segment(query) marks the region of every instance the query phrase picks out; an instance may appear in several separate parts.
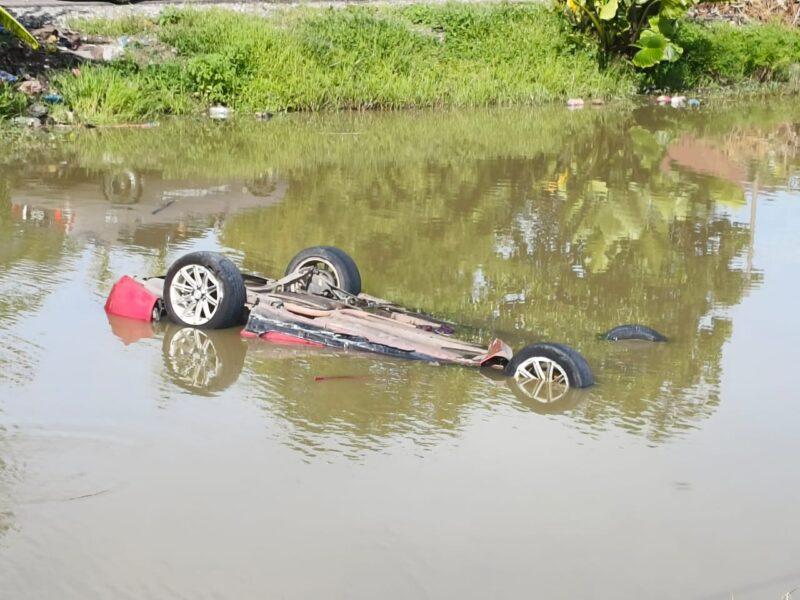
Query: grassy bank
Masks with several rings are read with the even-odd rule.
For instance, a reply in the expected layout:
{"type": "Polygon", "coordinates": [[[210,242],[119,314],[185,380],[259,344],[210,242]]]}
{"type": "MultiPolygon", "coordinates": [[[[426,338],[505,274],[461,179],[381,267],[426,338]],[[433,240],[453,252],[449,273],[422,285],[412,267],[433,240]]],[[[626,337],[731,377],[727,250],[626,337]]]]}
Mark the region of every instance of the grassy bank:
{"type": "MultiPolygon", "coordinates": [[[[543,6],[519,4],[452,4],[336,9],[295,9],[279,11],[267,18],[225,11],[168,10],[155,22],[136,16],[116,21],[85,21],[72,24],[82,32],[114,36],[147,36],[149,42],[142,47],[132,44],[127,56],[112,63],[82,67],[79,77],[67,72],[57,73],[51,81],[79,119],[96,123],[147,120],[163,115],[193,115],[218,102],[241,112],[533,104],[573,97],[629,98],[646,89],[746,86],[753,82],[791,80],[795,63],[800,63],[800,33],[774,25],[740,27],[685,24],[680,35],[685,52],[681,61],[650,72],[638,71],[621,59],[602,70],[593,43],[572,31],[562,16],[543,6]]],[[[11,113],[19,108],[19,98],[0,90],[0,112],[11,113]]]]}
{"type": "Polygon", "coordinates": [[[129,63],[86,69],[79,78],[61,77],[58,84],[80,114],[98,119],[143,118],[163,112],[181,114],[195,110],[198,104],[222,103],[241,111],[317,110],[341,108],[385,108],[534,103],[556,99],[572,94],[609,97],[629,96],[637,89],[634,73],[623,67],[599,71],[592,46],[572,37],[561,18],[539,6],[495,5],[453,5],[441,7],[361,8],[338,10],[303,9],[283,12],[267,19],[220,11],[186,11],[169,13],[156,25],[130,19],[125,23],[90,23],[80,25],[98,33],[155,33],[159,41],[177,50],[177,57],[155,65],[139,66],[129,63]]]}

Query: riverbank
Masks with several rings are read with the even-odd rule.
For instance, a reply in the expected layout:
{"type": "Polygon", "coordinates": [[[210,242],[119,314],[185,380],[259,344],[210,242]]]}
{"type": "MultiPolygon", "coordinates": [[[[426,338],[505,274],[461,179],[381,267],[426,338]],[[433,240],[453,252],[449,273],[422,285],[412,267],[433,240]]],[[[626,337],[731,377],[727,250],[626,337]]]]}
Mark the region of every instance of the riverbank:
{"type": "MultiPolygon", "coordinates": [[[[228,10],[165,9],[157,17],[132,12],[122,19],[72,19],[69,25],[83,35],[125,41],[114,61],[104,62],[85,61],[77,68],[48,69],[48,89],[64,99],[51,110],[55,119],[99,124],[150,120],[166,115],[197,115],[216,103],[226,105],[238,113],[348,109],[386,109],[447,106],[530,105],[576,97],[621,100],[657,90],[746,90],[766,85],[784,87],[800,76],[800,32],[787,26],[683,23],[678,40],[686,51],[680,61],[648,71],[637,70],[621,59],[602,70],[594,43],[573,32],[561,15],[540,4],[486,4],[482,3],[320,8],[274,9],[259,16],[228,10]]],[[[0,88],[0,115],[24,114],[29,101],[7,85],[0,88]]]]}

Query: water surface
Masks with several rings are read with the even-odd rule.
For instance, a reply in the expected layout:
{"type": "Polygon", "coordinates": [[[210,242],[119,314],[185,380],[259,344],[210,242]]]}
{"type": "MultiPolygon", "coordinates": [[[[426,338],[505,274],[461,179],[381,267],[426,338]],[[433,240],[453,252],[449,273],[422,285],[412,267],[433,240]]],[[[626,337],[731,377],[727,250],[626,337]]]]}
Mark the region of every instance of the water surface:
{"type": "Polygon", "coordinates": [[[4,598],[576,598],[779,598],[800,583],[800,478],[795,464],[800,445],[794,376],[800,321],[796,318],[800,214],[800,109],[776,102],[692,111],[650,106],[628,111],[547,109],[282,117],[267,123],[171,122],[151,130],[98,130],[58,135],[0,149],[0,589],[4,598]],[[467,338],[487,340],[497,333],[515,347],[539,340],[566,341],[587,356],[599,383],[550,405],[537,402],[507,383],[473,371],[341,352],[290,349],[241,339],[236,331],[208,332],[108,319],[102,309],[107,291],[121,274],[160,274],[185,251],[222,250],[246,271],[278,276],[298,249],[319,243],[341,246],[358,261],[367,291],[460,323],[467,338]],[[610,344],[596,334],[628,321],[648,323],[671,337],[668,344],[610,344]]]}

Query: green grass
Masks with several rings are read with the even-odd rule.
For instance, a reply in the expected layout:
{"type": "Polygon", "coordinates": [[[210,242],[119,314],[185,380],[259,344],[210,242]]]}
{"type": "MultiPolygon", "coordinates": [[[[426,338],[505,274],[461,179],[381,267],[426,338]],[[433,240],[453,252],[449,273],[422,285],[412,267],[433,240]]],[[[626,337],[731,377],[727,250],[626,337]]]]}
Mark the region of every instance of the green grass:
{"type": "Polygon", "coordinates": [[[267,18],[221,10],[168,10],[156,21],[134,16],[118,20],[73,21],[73,25],[86,33],[115,36],[144,34],[158,41],[143,48],[134,48],[125,59],[114,63],[84,67],[79,77],[62,72],[53,81],[79,119],[99,123],[148,120],[163,115],[195,114],[218,102],[241,112],[505,105],[529,105],[577,97],[631,98],[641,91],[655,89],[680,90],[707,88],[742,90],[792,79],[800,61],[800,32],[777,25],[746,26],[682,24],[678,40],[685,50],[680,61],[643,73],[620,59],[601,69],[593,42],[573,32],[561,15],[539,4],[449,4],[336,9],[300,8],[277,11],[267,18]]]}
{"type": "Polygon", "coordinates": [[[12,86],[5,83],[0,83],[0,120],[17,115],[23,112],[27,104],[27,101],[24,95],[16,91],[12,86]]]}
{"type": "Polygon", "coordinates": [[[591,43],[573,35],[559,16],[539,5],[457,5],[415,6],[400,8],[297,9],[262,18],[225,11],[169,11],[161,17],[155,30],[144,20],[82,22],[81,27],[96,34],[155,32],[160,42],[176,49],[178,54],[143,68],[131,62],[84,68],[80,78],[62,74],[56,83],[80,117],[98,122],[146,119],[156,114],[184,114],[221,102],[241,111],[354,109],[529,104],[559,99],[572,95],[610,98],[629,97],[637,90],[636,76],[631,68],[621,64],[601,72],[591,43]]]}
{"type": "Polygon", "coordinates": [[[662,65],[649,74],[647,81],[657,87],[677,90],[732,87],[752,89],[754,84],[791,83],[797,77],[796,70],[800,64],[800,31],[778,24],[757,24],[746,26],[734,26],[723,22],[704,25],[696,23],[683,23],[678,32],[678,42],[684,49],[683,57],[675,63],[662,65]]]}

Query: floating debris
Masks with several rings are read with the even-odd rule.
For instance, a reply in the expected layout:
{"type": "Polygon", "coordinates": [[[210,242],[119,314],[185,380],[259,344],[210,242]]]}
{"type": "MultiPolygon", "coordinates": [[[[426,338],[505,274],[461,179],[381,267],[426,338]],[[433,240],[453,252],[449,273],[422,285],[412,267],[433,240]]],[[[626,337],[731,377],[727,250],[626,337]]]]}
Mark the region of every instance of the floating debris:
{"type": "Polygon", "coordinates": [[[671,97],[667,95],[661,95],[656,98],[656,102],[660,104],[667,104],[671,102],[671,97]]]}
{"type": "Polygon", "coordinates": [[[584,100],[581,98],[571,98],[567,100],[567,108],[578,109],[584,107],[584,100]]]}
{"type": "Polygon", "coordinates": [[[226,120],[230,118],[232,113],[231,109],[227,107],[223,106],[213,106],[208,110],[208,114],[211,119],[218,120],[226,120]]]}
{"type": "Polygon", "coordinates": [[[5,71],[0,70],[0,82],[9,83],[13,83],[18,80],[17,76],[5,71]]]}
{"type": "Polygon", "coordinates": [[[670,103],[672,107],[677,108],[685,106],[686,102],[686,97],[684,96],[673,96],[671,99],[670,103]]]}
{"type": "Polygon", "coordinates": [[[694,108],[695,108],[699,107],[701,103],[699,99],[698,99],[693,98],[688,100],[688,106],[694,108]]]}
{"type": "Polygon", "coordinates": [[[315,382],[331,381],[350,380],[365,380],[369,378],[365,375],[334,375],[332,376],[315,376],[314,379],[315,382]]]}

